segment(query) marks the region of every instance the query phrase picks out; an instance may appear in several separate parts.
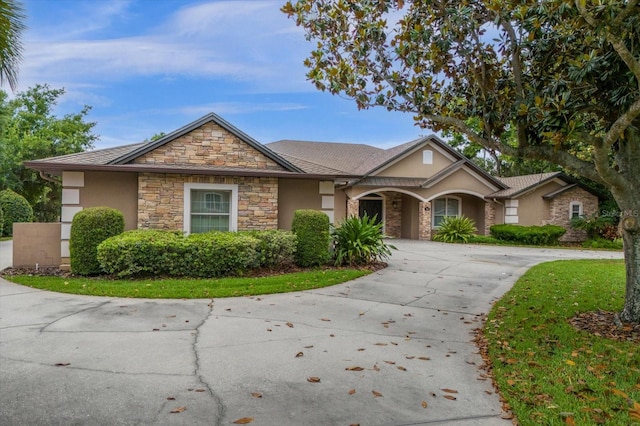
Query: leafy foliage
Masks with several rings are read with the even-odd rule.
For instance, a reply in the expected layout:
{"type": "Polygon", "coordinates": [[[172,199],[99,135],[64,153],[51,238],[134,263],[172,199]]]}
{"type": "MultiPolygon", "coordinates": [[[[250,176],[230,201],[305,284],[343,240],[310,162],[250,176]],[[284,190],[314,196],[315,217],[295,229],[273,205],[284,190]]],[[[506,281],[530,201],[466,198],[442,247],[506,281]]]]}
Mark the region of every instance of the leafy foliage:
{"type": "Polygon", "coordinates": [[[473,220],[464,216],[455,217],[449,216],[444,218],[440,225],[440,228],[434,236],[433,239],[437,241],[452,243],[457,242],[466,242],[478,231],[473,220]]]}
{"type": "Polygon", "coordinates": [[[300,0],[287,2],[281,9],[304,29],[314,49],[305,61],[308,78],[318,89],[353,99],[359,108],[379,107],[412,114],[418,126],[460,133],[475,144],[514,158],[549,162],[606,186],[622,211],[636,213],[622,220],[629,282],[622,316],[640,323],[640,222],[637,216],[640,206],[640,93],[640,17],[638,0],[614,0],[603,2],[552,0],[541,2],[514,0],[483,0],[467,3],[456,0],[406,2],[401,0],[359,1],[300,0]],[[504,135],[512,131],[515,135],[514,140],[504,135]]]}
{"type": "Polygon", "coordinates": [[[104,272],[122,277],[149,276],[206,277],[206,278],[241,275],[260,265],[261,254],[257,249],[261,241],[247,233],[213,232],[194,234],[186,236],[174,231],[148,230],[132,230],[108,239],[98,246],[98,258],[104,272]]]}
{"type": "Polygon", "coordinates": [[[526,226],[507,224],[500,224],[489,227],[491,236],[500,240],[513,242],[519,244],[542,245],[558,245],[560,236],[561,237],[566,233],[566,229],[560,226],[555,225],[533,226],[526,226]]]}
{"type": "Polygon", "coordinates": [[[12,236],[13,228],[13,223],[20,222],[31,222],[33,219],[33,210],[25,198],[18,194],[8,189],[6,190],[0,191],[0,208],[2,211],[2,223],[0,226],[0,236],[12,236]]]}
{"type": "Polygon", "coordinates": [[[329,245],[330,247],[330,225],[328,216],[320,211],[312,210],[295,210],[291,229],[297,238],[297,244],[295,258],[296,264],[304,267],[325,264],[330,258],[329,245]]]}
{"type": "Polygon", "coordinates": [[[13,91],[17,85],[18,64],[22,58],[22,50],[21,35],[26,27],[24,23],[26,18],[22,4],[18,1],[4,0],[0,0],[0,84],[7,82],[13,91]]]}
{"type": "Polygon", "coordinates": [[[571,224],[572,228],[585,231],[589,239],[601,238],[612,241],[619,237],[616,224],[616,218],[612,215],[600,215],[596,214],[588,217],[576,217],[571,220],[571,224]]]}
{"type": "Polygon", "coordinates": [[[265,268],[277,268],[289,265],[294,263],[297,240],[296,235],[289,231],[277,230],[266,230],[262,231],[240,231],[240,234],[248,235],[258,240],[257,250],[259,259],[259,266],[265,268]]]}
{"type": "Polygon", "coordinates": [[[75,214],[72,221],[69,244],[71,270],[74,274],[83,275],[93,275],[101,273],[102,269],[97,257],[97,248],[99,244],[108,238],[119,234],[124,231],[124,216],[119,210],[107,207],[91,207],[86,208],[75,214]]]}
{"type": "Polygon", "coordinates": [[[52,113],[60,97],[64,94],[64,89],[53,89],[46,85],[37,85],[24,92],[19,92],[14,99],[8,100],[7,94],[0,90],[0,168],[3,172],[0,176],[0,189],[9,188],[24,196],[34,209],[35,220],[43,222],[57,221],[60,213],[61,201],[61,183],[53,177],[44,177],[34,170],[27,168],[23,163],[27,161],[80,152],[92,147],[93,142],[98,138],[91,132],[96,123],[84,121],[91,108],[86,106],[78,113],[66,115],[60,119],[52,113]]]}
{"type": "Polygon", "coordinates": [[[346,264],[351,265],[360,265],[370,263],[374,261],[385,261],[391,254],[391,249],[395,249],[394,245],[386,244],[384,240],[383,228],[383,224],[378,222],[376,216],[370,217],[365,213],[363,217],[352,216],[345,219],[332,231],[335,253],[334,253],[336,265],[346,264]]]}

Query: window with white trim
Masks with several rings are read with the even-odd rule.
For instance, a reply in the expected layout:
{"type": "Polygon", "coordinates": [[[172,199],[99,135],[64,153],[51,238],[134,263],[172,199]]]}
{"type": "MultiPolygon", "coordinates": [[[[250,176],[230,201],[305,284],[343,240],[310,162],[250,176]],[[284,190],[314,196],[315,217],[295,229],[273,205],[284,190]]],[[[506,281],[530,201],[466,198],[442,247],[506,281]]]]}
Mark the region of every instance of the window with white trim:
{"type": "Polygon", "coordinates": [[[584,216],[583,215],[583,206],[581,202],[573,201],[570,204],[570,211],[569,209],[570,215],[570,219],[571,219],[584,216]]]}
{"type": "Polygon", "coordinates": [[[237,231],[237,185],[219,184],[211,184],[185,183],[184,190],[184,231],[187,233],[201,233],[211,231],[237,231]]]}
{"type": "Polygon", "coordinates": [[[449,197],[444,197],[433,200],[433,227],[439,227],[441,223],[445,217],[455,217],[460,216],[461,202],[459,198],[449,197]]]}

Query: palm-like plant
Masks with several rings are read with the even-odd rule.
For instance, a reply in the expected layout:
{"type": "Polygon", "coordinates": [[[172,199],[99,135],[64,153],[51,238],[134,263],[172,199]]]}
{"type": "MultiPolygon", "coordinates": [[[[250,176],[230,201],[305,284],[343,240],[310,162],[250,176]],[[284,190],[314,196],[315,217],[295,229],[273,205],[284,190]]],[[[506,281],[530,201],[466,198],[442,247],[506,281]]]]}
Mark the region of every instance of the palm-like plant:
{"type": "Polygon", "coordinates": [[[451,243],[456,242],[467,242],[470,237],[474,235],[477,230],[473,220],[464,216],[455,217],[450,216],[444,218],[440,224],[440,228],[433,238],[436,241],[447,242],[451,243]]]}
{"type": "Polygon", "coordinates": [[[22,49],[21,36],[22,32],[26,27],[24,23],[26,17],[21,3],[14,0],[0,0],[0,84],[7,82],[12,90],[15,91],[17,84],[18,65],[22,57],[22,49]]]}
{"type": "Polygon", "coordinates": [[[353,216],[344,220],[332,232],[335,250],[335,264],[340,265],[345,263],[350,265],[370,263],[377,260],[382,261],[387,259],[391,254],[391,250],[397,247],[384,243],[385,236],[382,231],[383,223],[378,223],[375,216],[371,218],[366,214],[362,217],[353,216]]]}

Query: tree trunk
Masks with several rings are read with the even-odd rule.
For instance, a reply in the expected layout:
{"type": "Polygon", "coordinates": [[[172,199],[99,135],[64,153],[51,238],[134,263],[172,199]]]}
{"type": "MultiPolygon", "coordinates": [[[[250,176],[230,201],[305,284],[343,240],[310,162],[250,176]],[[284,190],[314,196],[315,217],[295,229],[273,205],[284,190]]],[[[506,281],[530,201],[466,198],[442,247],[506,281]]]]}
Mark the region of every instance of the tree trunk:
{"type": "Polygon", "coordinates": [[[633,211],[627,212],[623,211],[623,216],[621,223],[623,232],[624,252],[626,271],[626,291],[624,307],[620,316],[621,320],[627,322],[640,323],[640,227],[638,211],[633,211]]]}

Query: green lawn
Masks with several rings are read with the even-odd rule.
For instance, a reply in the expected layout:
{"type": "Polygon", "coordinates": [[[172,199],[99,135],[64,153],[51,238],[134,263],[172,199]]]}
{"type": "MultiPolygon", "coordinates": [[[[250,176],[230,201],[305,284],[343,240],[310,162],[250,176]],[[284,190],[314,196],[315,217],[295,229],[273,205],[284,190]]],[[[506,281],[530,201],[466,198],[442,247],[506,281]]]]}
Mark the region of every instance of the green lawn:
{"type": "Polygon", "coordinates": [[[625,425],[640,424],[640,346],[638,342],[619,342],[576,330],[568,321],[579,312],[602,311],[621,311],[623,302],[625,278],[623,261],[608,261],[578,260],[544,263],[530,269],[494,307],[486,322],[484,333],[488,343],[488,352],[497,386],[521,425],[625,425]]]}
{"type": "Polygon", "coordinates": [[[179,279],[115,280],[99,278],[37,276],[6,276],[7,280],[30,287],[58,292],[85,295],[119,297],[152,298],[174,298],[178,299],[199,298],[212,298],[267,294],[306,290],[334,285],[366,275],[371,271],[350,269],[317,269],[308,271],[262,277],[241,277],[213,279],[179,279]]]}

